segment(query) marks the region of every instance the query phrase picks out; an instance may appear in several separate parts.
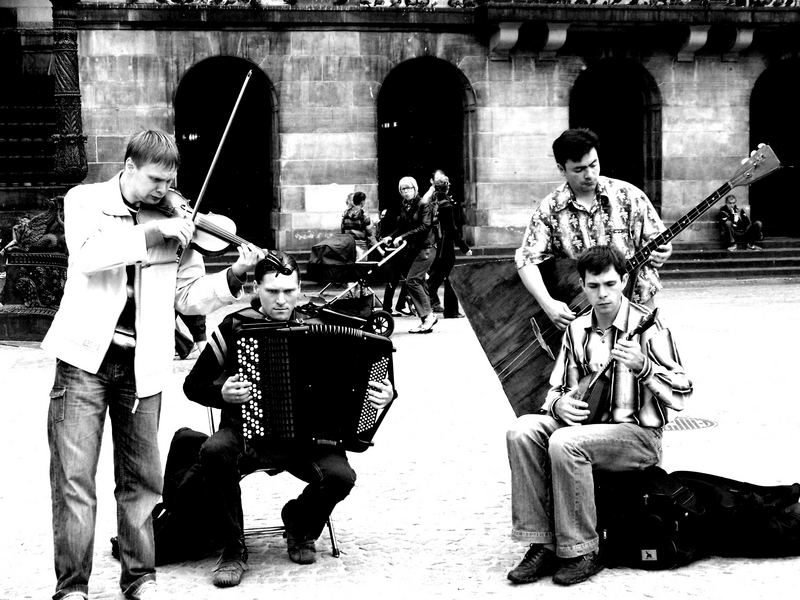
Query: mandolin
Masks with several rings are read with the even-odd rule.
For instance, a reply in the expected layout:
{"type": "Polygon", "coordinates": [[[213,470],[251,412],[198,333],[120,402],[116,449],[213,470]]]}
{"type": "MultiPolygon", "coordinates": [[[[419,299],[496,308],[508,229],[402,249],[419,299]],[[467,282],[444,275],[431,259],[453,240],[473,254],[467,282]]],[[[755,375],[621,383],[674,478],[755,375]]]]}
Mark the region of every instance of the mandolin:
{"type": "MultiPolygon", "coordinates": [[[[590,413],[583,423],[587,424],[598,423],[602,417],[610,408],[610,379],[604,376],[615,361],[611,356],[598,372],[588,374],[580,380],[575,397],[586,402],[590,413]]],[[[625,335],[624,339],[629,341],[655,324],[658,308],[654,308],[650,313],[642,318],[636,327],[625,335]]]]}
{"type": "MultiPolygon", "coordinates": [[[[460,303],[516,414],[534,413],[541,405],[548,388],[554,355],[551,348],[558,349],[562,333],[551,322],[520,280],[513,260],[503,259],[467,263],[453,267],[449,278],[460,303]]],[[[745,158],[733,177],[627,260],[626,269],[630,280],[635,279],[637,271],[649,258],[654,248],[669,242],[706,212],[711,206],[737,186],[746,186],[776,171],[781,165],[770,146],[762,145],[745,158]]],[[[539,265],[544,281],[553,297],[566,303],[578,314],[589,307],[582,291],[574,259],[550,259],[539,265]]]]}

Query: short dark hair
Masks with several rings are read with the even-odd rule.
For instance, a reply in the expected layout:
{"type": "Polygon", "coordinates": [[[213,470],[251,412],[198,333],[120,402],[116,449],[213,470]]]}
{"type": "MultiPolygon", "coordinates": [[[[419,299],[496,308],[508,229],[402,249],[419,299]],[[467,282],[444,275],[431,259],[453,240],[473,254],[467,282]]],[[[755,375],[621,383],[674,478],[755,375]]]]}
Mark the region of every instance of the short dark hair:
{"type": "Polygon", "coordinates": [[[599,138],[594,132],[586,128],[579,128],[577,129],[569,129],[563,132],[553,143],[552,147],[554,156],[556,163],[563,167],[568,159],[577,162],[593,149],[599,149],[599,138]]]}
{"type": "Polygon", "coordinates": [[[591,247],[582,252],[577,261],[577,268],[581,281],[584,281],[586,272],[596,275],[601,273],[611,266],[617,271],[621,279],[626,273],[626,260],[624,256],[616,247],[603,245],[591,247]]]}
{"type": "Polygon", "coordinates": [[[180,162],[179,151],[173,138],[161,130],[146,130],[133,135],[126,146],[125,160],[130,158],[138,169],[146,164],[152,164],[161,165],[170,169],[178,169],[180,162]]]}
{"type": "MultiPolygon", "coordinates": [[[[254,278],[257,284],[261,283],[265,275],[278,272],[278,268],[274,261],[265,258],[261,260],[256,264],[254,272],[254,278]]],[[[298,283],[300,282],[300,274],[297,262],[293,257],[281,251],[269,251],[273,256],[279,259],[284,268],[289,269],[297,275],[298,283]]]]}
{"type": "Polygon", "coordinates": [[[354,205],[358,205],[362,204],[365,200],[366,199],[366,195],[364,192],[360,191],[355,191],[352,197],[352,201],[354,205]]]}

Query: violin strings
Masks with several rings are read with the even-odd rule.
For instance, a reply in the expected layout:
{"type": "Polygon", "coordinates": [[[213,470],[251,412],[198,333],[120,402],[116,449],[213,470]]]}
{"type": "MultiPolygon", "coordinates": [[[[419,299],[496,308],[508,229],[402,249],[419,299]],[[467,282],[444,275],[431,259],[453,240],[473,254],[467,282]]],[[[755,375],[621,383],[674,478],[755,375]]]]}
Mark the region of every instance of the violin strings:
{"type": "Polygon", "coordinates": [[[238,244],[240,245],[248,243],[246,240],[226,230],[220,226],[208,220],[201,215],[196,216],[196,225],[202,230],[216,235],[222,239],[229,242],[238,244]]]}

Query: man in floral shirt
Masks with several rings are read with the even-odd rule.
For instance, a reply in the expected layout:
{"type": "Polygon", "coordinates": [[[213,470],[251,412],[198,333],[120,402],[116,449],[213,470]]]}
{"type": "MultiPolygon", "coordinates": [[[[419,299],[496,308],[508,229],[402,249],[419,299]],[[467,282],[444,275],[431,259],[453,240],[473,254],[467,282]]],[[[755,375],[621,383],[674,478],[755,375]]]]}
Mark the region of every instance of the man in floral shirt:
{"type": "MultiPolygon", "coordinates": [[[[563,132],[553,143],[553,151],[558,169],[567,181],[540,202],[525,231],[522,246],[516,251],[515,262],[522,281],[558,329],[564,329],[576,316],[567,304],[553,298],[542,280],[539,264],[553,257],[576,259],[587,248],[599,245],[613,245],[628,259],[646,244],[666,229],[645,193],[629,183],[600,175],[600,165],[597,152],[598,136],[588,129],[570,129],[563,132]]],[[[653,251],[648,262],[639,271],[632,301],[653,306],[653,297],[662,287],[656,268],[662,266],[672,253],[671,244],[665,244],[653,251]]]]}

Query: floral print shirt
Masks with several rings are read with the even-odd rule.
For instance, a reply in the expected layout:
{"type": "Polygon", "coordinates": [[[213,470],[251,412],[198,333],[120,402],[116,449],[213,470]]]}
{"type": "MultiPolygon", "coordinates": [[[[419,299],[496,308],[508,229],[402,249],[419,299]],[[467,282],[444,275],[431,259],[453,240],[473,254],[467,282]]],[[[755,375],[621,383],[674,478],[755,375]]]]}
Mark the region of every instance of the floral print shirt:
{"type": "MultiPolygon", "coordinates": [[[[522,245],[516,252],[515,259],[517,270],[528,264],[539,264],[552,257],[563,257],[577,259],[584,249],[597,245],[614,245],[627,258],[631,258],[636,251],[665,230],[664,225],[645,193],[636,187],[624,181],[600,176],[594,201],[589,211],[578,203],[572,190],[566,182],[542,200],[538,208],[534,212],[524,234],[522,245]]],[[[639,303],[648,302],[662,287],[658,273],[648,262],[640,269],[632,300],[639,303]]]]}

